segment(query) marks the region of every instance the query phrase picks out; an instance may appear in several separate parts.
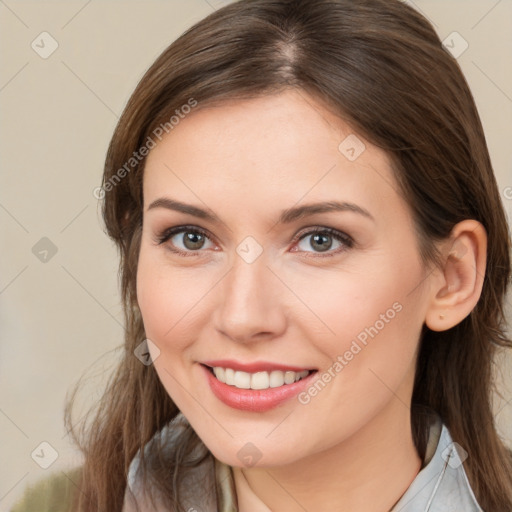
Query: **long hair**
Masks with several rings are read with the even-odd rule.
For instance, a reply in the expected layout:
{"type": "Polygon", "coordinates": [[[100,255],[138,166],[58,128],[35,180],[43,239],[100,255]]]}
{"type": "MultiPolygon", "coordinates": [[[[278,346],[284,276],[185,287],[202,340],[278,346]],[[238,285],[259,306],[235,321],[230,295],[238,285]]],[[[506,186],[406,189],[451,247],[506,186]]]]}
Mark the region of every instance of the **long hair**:
{"type": "MultiPolygon", "coordinates": [[[[162,386],[152,365],[145,366],[134,355],[134,350],[146,337],[136,297],[136,277],[143,216],[142,178],[145,160],[138,152],[164,128],[169,132],[175,112],[197,101],[197,109],[209,103],[259,97],[292,88],[306,92],[345,121],[356,132],[389,154],[400,190],[411,209],[423,263],[441,265],[435,242],[448,238],[455,224],[467,218],[482,222],[488,237],[487,266],[480,299],[469,315],[455,327],[437,333],[423,325],[411,406],[412,435],[419,454],[424,457],[428,409],[437,411],[455,439],[470,455],[463,464],[479,504],[487,511],[508,512],[512,509],[512,465],[510,453],[497,431],[493,415],[494,357],[498,348],[512,345],[506,334],[504,303],[510,272],[510,234],[475,102],[456,59],[445,49],[431,24],[413,8],[398,0],[241,0],[221,8],[189,28],[159,56],[142,78],[128,102],[113,135],[104,167],[102,211],[107,233],[116,244],[120,254],[120,281],[126,328],[123,355],[92,418],[80,432],[71,431],[85,456],[77,510],[84,512],[121,512],[129,462],[179,411],[162,386]]],[[[185,432],[178,454],[167,454],[155,448],[148,459],[142,453],[143,476],[170,510],[180,510],[179,483],[188,468],[212,455],[208,452],[193,460],[189,457],[202,442],[191,428],[185,432]]],[[[66,407],[66,421],[71,429],[72,396],[66,407]]]]}

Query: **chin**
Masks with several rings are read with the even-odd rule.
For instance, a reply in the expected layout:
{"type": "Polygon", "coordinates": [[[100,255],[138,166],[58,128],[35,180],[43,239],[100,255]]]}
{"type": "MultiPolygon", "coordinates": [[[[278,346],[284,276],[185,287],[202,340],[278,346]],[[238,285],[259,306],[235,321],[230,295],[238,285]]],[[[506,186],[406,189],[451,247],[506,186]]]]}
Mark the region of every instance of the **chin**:
{"type": "Polygon", "coordinates": [[[230,466],[243,468],[252,467],[271,467],[280,466],[293,463],[298,459],[297,449],[292,447],[282,447],[277,452],[275,444],[267,439],[266,442],[248,441],[244,443],[234,439],[230,445],[224,444],[221,446],[214,441],[213,443],[205,442],[205,444],[216,459],[230,466]]]}

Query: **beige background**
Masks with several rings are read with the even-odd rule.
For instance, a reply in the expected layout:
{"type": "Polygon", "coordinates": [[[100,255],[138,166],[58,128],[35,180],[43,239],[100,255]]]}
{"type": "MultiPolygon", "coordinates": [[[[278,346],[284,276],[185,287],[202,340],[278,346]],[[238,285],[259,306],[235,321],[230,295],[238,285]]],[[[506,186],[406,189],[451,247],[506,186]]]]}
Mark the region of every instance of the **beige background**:
{"type": "MultiPolygon", "coordinates": [[[[93,191],[100,183],[105,152],[117,119],[134,87],[154,58],[183,30],[226,2],[210,0],[180,1],[26,1],[0,0],[0,30],[2,61],[0,76],[2,183],[0,190],[1,252],[0,265],[0,511],[7,511],[29,484],[54,471],[63,471],[81,461],[64,430],[62,418],[65,393],[88,368],[94,377],[87,389],[91,403],[99,396],[103,375],[117,357],[117,352],[106,353],[122,344],[122,316],[117,287],[117,253],[102,229],[99,209],[93,191]],[[58,452],[58,457],[48,470],[40,468],[30,456],[43,440],[58,452]],[[44,263],[32,251],[43,236],[49,238],[58,251],[44,263]],[[58,49],[45,60],[30,47],[33,40],[44,52],[52,47],[47,35],[43,46],[39,34],[45,30],[58,42],[58,49]]],[[[512,218],[512,128],[512,0],[417,0],[409,2],[430,18],[442,40],[456,30],[470,45],[458,59],[472,90],[482,118],[495,171],[508,215],[512,218]]],[[[496,415],[500,429],[510,443],[512,439],[511,364],[503,364],[505,401],[496,402],[496,415]]]]}

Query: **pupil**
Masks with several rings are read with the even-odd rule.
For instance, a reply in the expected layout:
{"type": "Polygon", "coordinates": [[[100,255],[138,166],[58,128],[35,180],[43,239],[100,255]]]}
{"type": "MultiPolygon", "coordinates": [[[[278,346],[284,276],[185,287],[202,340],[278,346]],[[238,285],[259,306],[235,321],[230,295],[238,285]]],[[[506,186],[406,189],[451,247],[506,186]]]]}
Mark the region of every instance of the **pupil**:
{"type": "Polygon", "coordinates": [[[314,243],[320,243],[321,244],[321,240],[326,241],[328,242],[322,245],[318,245],[319,246],[315,247],[320,249],[320,251],[324,251],[328,250],[331,246],[332,244],[332,240],[330,236],[329,235],[321,234],[314,234],[312,238],[311,247],[315,248],[313,244],[314,243]]]}

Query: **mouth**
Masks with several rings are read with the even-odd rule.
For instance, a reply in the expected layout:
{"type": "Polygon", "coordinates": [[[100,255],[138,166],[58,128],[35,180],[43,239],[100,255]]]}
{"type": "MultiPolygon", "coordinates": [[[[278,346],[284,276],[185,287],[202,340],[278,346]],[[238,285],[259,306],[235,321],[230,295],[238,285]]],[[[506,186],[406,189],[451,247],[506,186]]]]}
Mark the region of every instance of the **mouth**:
{"type": "Polygon", "coordinates": [[[231,408],[246,412],[252,412],[263,413],[288,402],[301,393],[307,386],[311,385],[319,370],[293,367],[271,363],[261,363],[244,364],[226,360],[204,363],[200,363],[208,386],[215,397],[231,408]]]}
{"type": "Polygon", "coordinates": [[[211,366],[201,363],[202,366],[213,375],[216,380],[234,388],[248,390],[263,390],[288,386],[306,378],[318,371],[315,369],[307,369],[298,371],[290,370],[277,370],[249,372],[234,369],[227,366],[211,366]]]}

